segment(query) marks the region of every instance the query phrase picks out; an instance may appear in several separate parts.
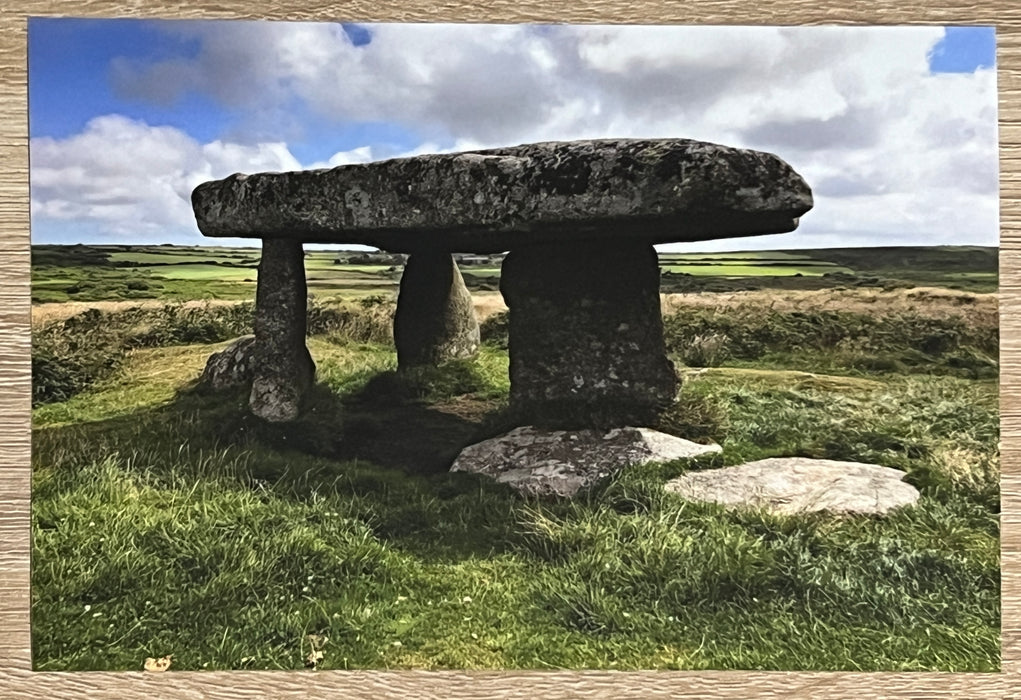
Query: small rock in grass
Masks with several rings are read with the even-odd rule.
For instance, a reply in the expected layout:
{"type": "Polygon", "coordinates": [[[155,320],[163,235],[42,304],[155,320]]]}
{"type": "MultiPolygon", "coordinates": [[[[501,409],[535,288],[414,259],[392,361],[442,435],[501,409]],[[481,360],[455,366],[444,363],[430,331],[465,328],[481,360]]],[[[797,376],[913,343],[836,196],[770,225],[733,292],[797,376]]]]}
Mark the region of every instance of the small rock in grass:
{"type": "Polygon", "coordinates": [[[217,391],[229,388],[250,385],[254,377],[256,363],[255,342],[255,335],[247,335],[236,340],[223,350],[210,356],[200,379],[201,384],[217,391]]]}

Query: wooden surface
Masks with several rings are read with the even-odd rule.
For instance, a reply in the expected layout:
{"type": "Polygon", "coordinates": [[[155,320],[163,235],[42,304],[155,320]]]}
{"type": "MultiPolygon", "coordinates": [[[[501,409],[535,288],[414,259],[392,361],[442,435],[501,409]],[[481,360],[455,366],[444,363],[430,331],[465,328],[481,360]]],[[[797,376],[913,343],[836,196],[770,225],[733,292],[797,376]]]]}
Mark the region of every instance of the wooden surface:
{"type": "Polygon", "coordinates": [[[978,3],[940,0],[642,0],[491,0],[475,3],[453,0],[353,0],[341,3],[318,0],[166,0],[4,0],[0,14],[0,446],[0,698],[217,698],[341,696],[355,698],[404,697],[437,698],[659,698],[791,697],[820,699],[852,697],[943,698],[1021,698],[1021,541],[1019,487],[1021,476],[1021,342],[1021,266],[1017,257],[1021,244],[1021,4],[1016,0],[997,0],[978,3]],[[997,26],[1000,104],[1001,226],[1002,590],[1002,674],[705,672],[607,673],[320,672],[138,673],[32,673],[30,654],[29,585],[30,433],[29,214],[26,67],[26,17],[66,15],[98,17],[259,18],[305,20],[642,23],[715,24],[981,24],[997,26]]]}

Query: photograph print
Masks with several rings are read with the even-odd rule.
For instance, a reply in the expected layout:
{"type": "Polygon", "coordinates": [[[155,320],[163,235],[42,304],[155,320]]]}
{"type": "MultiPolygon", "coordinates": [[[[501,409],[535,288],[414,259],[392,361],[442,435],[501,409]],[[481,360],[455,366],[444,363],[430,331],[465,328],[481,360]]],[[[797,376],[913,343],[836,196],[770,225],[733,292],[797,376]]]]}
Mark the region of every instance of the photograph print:
{"type": "Polygon", "coordinates": [[[991,27],[773,27],[415,24],[33,18],[28,23],[32,273],[32,657],[38,671],[356,670],[588,670],[995,671],[1000,670],[999,213],[995,33],[991,27]]]}

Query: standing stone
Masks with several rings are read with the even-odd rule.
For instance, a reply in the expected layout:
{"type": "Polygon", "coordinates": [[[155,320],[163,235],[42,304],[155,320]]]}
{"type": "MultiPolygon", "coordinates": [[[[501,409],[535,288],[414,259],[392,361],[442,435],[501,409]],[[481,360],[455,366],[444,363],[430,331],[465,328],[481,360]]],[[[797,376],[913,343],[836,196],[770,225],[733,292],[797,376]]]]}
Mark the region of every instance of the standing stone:
{"type": "Polygon", "coordinates": [[[480,342],[479,326],[475,316],[471,295],[452,256],[445,252],[418,252],[409,256],[403,273],[394,324],[394,335],[399,368],[427,365],[436,365],[450,359],[472,357],[477,353],[480,342]]]}
{"type": "Polygon", "coordinates": [[[302,398],[313,383],[315,366],[305,344],[307,313],[307,290],[301,242],[265,238],[259,267],[254,326],[256,341],[257,363],[249,403],[254,414],[270,422],[284,422],[294,420],[299,414],[302,398]]]}
{"type": "Polygon", "coordinates": [[[679,385],[672,363],[666,358],[659,295],[659,269],[655,250],[649,244],[599,241],[583,245],[554,244],[523,247],[510,252],[503,263],[500,287],[509,309],[510,399],[512,410],[531,425],[561,429],[610,428],[624,425],[649,426],[674,399],[679,385]]]}

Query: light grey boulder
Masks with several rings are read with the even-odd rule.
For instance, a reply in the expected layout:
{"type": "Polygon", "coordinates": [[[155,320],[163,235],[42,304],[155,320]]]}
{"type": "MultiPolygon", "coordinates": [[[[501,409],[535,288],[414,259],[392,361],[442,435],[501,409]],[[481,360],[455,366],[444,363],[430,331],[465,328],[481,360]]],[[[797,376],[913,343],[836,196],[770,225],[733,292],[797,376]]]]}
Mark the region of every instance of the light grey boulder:
{"type": "Polygon", "coordinates": [[[571,497],[580,490],[628,466],[649,462],[662,462],[690,458],[721,451],[719,445],[702,445],[647,428],[624,427],[606,431],[598,430],[556,431],[524,425],[503,435],[463,448],[450,470],[484,474],[510,486],[523,495],[571,497]]]}
{"type": "Polygon", "coordinates": [[[689,500],[719,503],[728,507],[762,507],[777,513],[789,514],[824,511],[853,514],[886,514],[892,509],[913,504],[919,499],[919,491],[902,480],[906,472],[873,464],[791,457],[765,459],[736,466],[687,473],[666,483],[665,488],[689,500]]]}
{"type": "Polygon", "coordinates": [[[210,356],[200,378],[200,384],[215,391],[250,385],[254,377],[257,360],[255,349],[255,335],[248,335],[237,339],[221,351],[210,356]]]}

